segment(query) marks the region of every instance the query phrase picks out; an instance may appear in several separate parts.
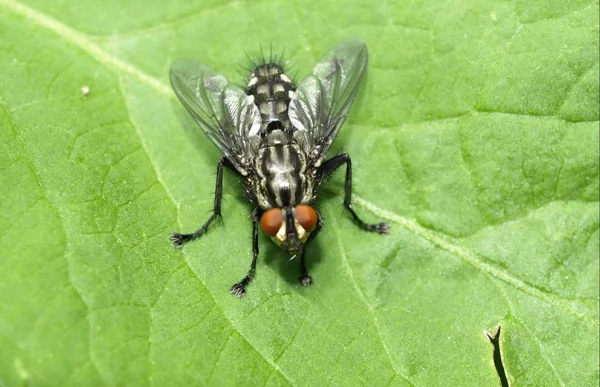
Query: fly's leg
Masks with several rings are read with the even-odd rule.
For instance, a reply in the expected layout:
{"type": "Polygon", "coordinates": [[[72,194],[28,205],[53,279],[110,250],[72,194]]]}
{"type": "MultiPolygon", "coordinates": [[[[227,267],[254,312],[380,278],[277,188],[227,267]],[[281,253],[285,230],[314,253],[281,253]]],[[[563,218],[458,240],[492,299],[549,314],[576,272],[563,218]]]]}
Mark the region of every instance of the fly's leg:
{"type": "Polygon", "coordinates": [[[301,268],[301,276],[299,277],[299,281],[300,285],[305,287],[309,286],[313,283],[312,278],[308,273],[306,266],[305,257],[306,250],[309,243],[314,239],[321,229],[323,225],[322,219],[319,213],[317,211],[317,216],[318,218],[317,223],[315,228],[309,235],[306,241],[305,241],[303,250],[302,250],[300,262],[301,268]]]}
{"type": "Polygon", "coordinates": [[[234,166],[226,157],[222,157],[218,164],[216,182],[214,205],[213,212],[209,219],[204,223],[202,227],[192,233],[188,234],[171,233],[170,238],[174,247],[179,248],[184,244],[195,239],[206,232],[206,231],[210,225],[216,218],[221,216],[222,184],[223,186],[223,167],[226,167],[235,172],[238,173],[234,166]]]}
{"type": "Polygon", "coordinates": [[[345,153],[342,153],[324,162],[319,168],[318,173],[322,178],[326,178],[338,168],[344,164],[346,164],[345,193],[344,202],[344,206],[351,214],[354,219],[361,228],[368,231],[373,231],[381,234],[385,234],[389,231],[389,226],[387,223],[383,222],[375,224],[370,224],[361,220],[354,210],[351,203],[352,189],[352,173],[351,160],[349,155],[345,153]]]}
{"type": "Polygon", "coordinates": [[[249,270],[245,277],[239,282],[234,284],[231,288],[231,293],[239,297],[243,297],[246,292],[246,288],[252,279],[255,273],[257,257],[259,253],[258,238],[258,224],[261,217],[263,211],[258,207],[256,207],[252,214],[253,230],[253,256],[249,270]]]}

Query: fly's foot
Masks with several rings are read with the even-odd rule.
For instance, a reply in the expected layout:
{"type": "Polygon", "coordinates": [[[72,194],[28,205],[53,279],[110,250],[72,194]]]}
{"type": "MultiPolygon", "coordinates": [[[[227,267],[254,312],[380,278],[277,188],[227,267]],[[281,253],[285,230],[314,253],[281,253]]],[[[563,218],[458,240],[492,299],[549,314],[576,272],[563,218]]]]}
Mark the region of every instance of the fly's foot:
{"type": "Polygon", "coordinates": [[[300,277],[299,278],[299,284],[304,287],[306,287],[312,285],[313,281],[311,276],[307,274],[300,277]]]}
{"type": "Polygon", "coordinates": [[[231,287],[230,292],[240,298],[243,297],[246,293],[246,289],[245,289],[247,284],[243,281],[236,283],[231,287]]]}
{"type": "Polygon", "coordinates": [[[378,223],[380,224],[375,225],[375,231],[379,234],[388,234],[389,230],[389,224],[385,222],[378,223]]]}
{"type": "Polygon", "coordinates": [[[172,245],[176,248],[180,248],[185,243],[186,239],[185,240],[185,235],[178,233],[174,233],[170,234],[169,238],[172,242],[172,245]]]}
{"type": "Polygon", "coordinates": [[[389,230],[389,224],[385,222],[380,222],[382,223],[374,224],[366,224],[366,223],[362,225],[362,228],[368,231],[376,232],[379,234],[388,234],[389,230]]]}
{"type": "Polygon", "coordinates": [[[173,246],[176,248],[180,248],[185,243],[194,239],[199,235],[195,234],[189,234],[172,233],[169,237],[172,242],[173,246]]]}

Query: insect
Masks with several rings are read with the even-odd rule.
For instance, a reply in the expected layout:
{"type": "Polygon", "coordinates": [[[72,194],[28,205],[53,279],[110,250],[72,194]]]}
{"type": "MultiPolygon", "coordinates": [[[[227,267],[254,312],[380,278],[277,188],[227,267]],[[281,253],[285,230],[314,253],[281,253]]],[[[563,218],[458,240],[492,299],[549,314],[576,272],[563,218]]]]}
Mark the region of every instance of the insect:
{"type": "Polygon", "coordinates": [[[202,235],[221,214],[223,168],[229,169],[243,181],[246,195],[255,206],[251,219],[253,224],[253,254],[249,270],[243,279],[231,286],[231,292],[239,297],[243,296],[256,271],[256,263],[259,252],[258,239],[259,228],[292,257],[299,256],[301,273],[299,283],[303,286],[312,285],[312,279],[307,270],[305,257],[308,245],[312,242],[323,226],[322,217],[313,205],[320,187],[326,178],[341,166],[346,165],[344,206],[362,229],[383,234],[388,232],[388,223],[369,224],[361,220],[352,207],[352,169],[350,156],[344,152],[326,160],[326,154],[345,120],[366,72],[368,55],[365,43],[358,39],[349,39],[339,43],[316,64],[311,75],[296,85],[285,73],[283,65],[272,60],[263,60],[253,68],[245,89],[230,83],[221,75],[204,65],[192,60],[177,60],[170,69],[170,80],[175,93],[204,133],[223,153],[217,168],[214,208],[211,216],[199,229],[189,234],[174,233],[169,236],[174,246],[178,247],[202,235]]]}

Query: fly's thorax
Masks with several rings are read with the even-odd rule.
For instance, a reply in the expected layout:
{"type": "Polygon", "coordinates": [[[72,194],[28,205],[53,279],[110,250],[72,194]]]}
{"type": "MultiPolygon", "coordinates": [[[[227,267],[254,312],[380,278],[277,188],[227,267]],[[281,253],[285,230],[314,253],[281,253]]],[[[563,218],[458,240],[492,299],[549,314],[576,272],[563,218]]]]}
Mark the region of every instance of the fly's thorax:
{"type": "Polygon", "coordinates": [[[292,128],[288,113],[289,104],[296,87],[289,77],[285,75],[281,66],[273,63],[268,63],[255,68],[251,75],[246,91],[246,94],[254,96],[254,102],[259,109],[263,124],[263,134],[272,131],[270,130],[279,129],[291,133],[292,128]]]}
{"type": "Polygon", "coordinates": [[[312,202],[313,178],[307,171],[307,158],[305,153],[298,144],[294,142],[292,137],[287,135],[281,131],[274,131],[265,138],[255,161],[257,177],[256,191],[257,204],[262,208],[293,206],[302,203],[312,202]]]}

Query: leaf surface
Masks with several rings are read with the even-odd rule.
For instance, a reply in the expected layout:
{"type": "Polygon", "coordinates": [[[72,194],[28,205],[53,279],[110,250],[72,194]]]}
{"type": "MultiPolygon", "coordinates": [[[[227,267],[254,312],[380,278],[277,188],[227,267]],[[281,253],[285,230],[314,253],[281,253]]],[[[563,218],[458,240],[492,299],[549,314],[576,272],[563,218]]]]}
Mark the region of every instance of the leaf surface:
{"type": "Polygon", "coordinates": [[[506,376],[513,385],[598,385],[599,178],[598,2],[594,1],[546,1],[352,2],[152,2],[61,2],[0,0],[0,271],[0,385],[301,385],[500,385],[488,334],[501,325],[500,348],[506,376]],[[309,251],[309,268],[316,284],[306,290],[297,286],[298,266],[261,235],[258,273],[243,300],[231,296],[227,290],[246,273],[251,257],[251,209],[234,177],[225,177],[224,222],[179,251],[168,244],[169,232],[194,230],[205,220],[212,205],[218,150],[204,137],[192,142],[186,132],[195,128],[168,86],[168,68],[176,58],[193,57],[241,83],[240,67],[248,64],[243,52],[258,53],[260,45],[291,53],[300,79],[335,42],[349,36],[362,36],[370,50],[370,71],[349,119],[333,147],[352,154],[355,209],[368,221],[387,220],[393,229],[386,237],[361,232],[341,210],[342,174],[331,180],[319,203],[327,224],[309,251]]]}

